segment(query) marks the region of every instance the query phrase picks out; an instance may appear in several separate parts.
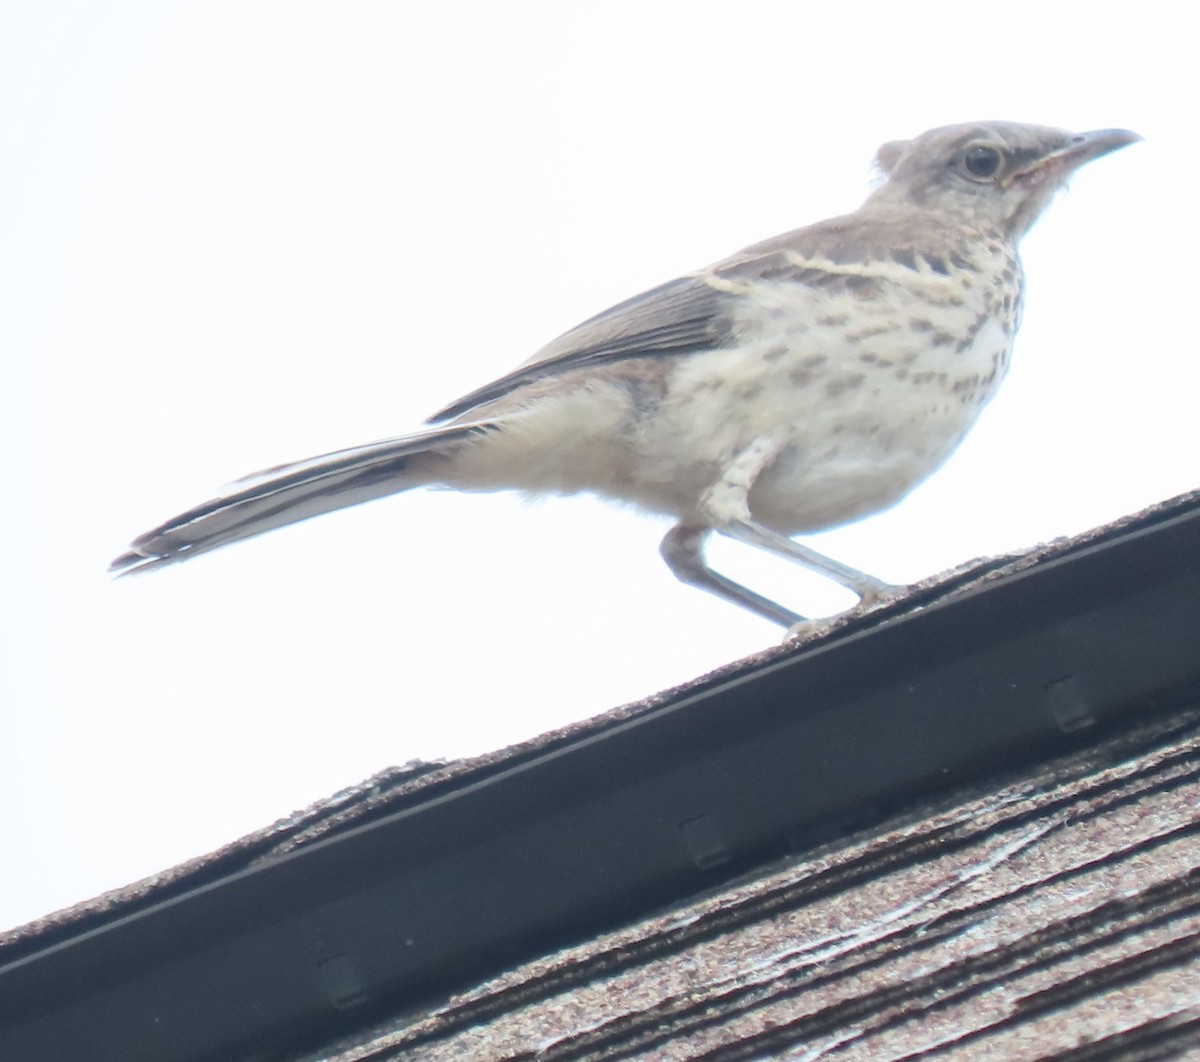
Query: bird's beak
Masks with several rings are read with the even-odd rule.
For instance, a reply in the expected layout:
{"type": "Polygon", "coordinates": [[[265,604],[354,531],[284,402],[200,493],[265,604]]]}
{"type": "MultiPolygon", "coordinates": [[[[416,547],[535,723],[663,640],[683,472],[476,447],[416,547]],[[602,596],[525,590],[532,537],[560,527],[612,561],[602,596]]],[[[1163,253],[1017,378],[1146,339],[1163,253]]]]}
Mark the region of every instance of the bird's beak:
{"type": "Polygon", "coordinates": [[[1064,146],[1048,153],[1009,173],[1003,184],[1007,186],[1023,180],[1062,179],[1079,167],[1095,159],[1141,140],[1141,136],[1131,131],[1119,129],[1109,129],[1089,132],[1075,136],[1064,146]]]}

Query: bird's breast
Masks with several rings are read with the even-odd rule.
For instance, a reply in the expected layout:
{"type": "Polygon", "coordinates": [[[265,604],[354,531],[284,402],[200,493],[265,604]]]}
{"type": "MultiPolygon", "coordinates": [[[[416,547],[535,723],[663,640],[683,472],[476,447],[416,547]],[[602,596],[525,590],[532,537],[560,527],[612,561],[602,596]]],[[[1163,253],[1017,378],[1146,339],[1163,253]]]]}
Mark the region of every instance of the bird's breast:
{"type": "Polygon", "coordinates": [[[688,469],[686,492],[716,475],[758,437],[780,440],[779,456],[763,473],[751,494],[751,508],[758,518],[787,533],[833,526],[890,505],[938,467],[958,445],[1000,383],[1007,368],[1020,307],[1020,272],[1001,268],[991,278],[924,277],[921,283],[882,284],[869,296],[849,292],[831,295],[796,286],[766,285],[742,299],[734,341],[721,349],[679,358],[653,423],[644,424],[645,469],[688,469]]]}

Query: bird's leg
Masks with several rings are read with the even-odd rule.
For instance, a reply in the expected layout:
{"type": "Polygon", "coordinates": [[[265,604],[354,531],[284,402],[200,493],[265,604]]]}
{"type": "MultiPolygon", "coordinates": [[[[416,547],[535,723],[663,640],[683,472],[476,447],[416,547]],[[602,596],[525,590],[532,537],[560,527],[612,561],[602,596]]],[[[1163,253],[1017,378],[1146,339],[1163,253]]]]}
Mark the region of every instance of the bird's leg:
{"type": "Polygon", "coordinates": [[[869,605],[886,597],[899,588],[875,577],[841,563],[747,518],[730,523],[717,529],[726,536],[786,558],[811,570],[824,575],[858,595],[863,605],[869,605]]]}
{"type": "Polygon", "coordinates": [[[672,572],[682,581],[706,590],[775,622],[790,627],[802,622],[804,618],[712,570],[704,560],[701,548],[705,537],[712,530],[755,547],[774,553],[828,577],[856,593],[865,605],[884,597],[895,588],[884,582],[832,559],[754,521],[749,510],[749,493],[756,479],[783,448],[778,440],[765,436],[757,439],[726,467],[721,477],[705,494],[701,504],[708,526],[695,527],[681,524],[672,529],[662,543],[661,552],[672,572]]]}
{"type": "Polygon", "coordinates": [[[805,621],[805,618],[762,596],[742,585],[712,570],[703,556],[703,542],[714,529],[707,527],[695,527],[681,523],[673,527],[664,538],[660,546],[660,553],[671,571],[681,582],[704,590],[755,613],[772,622],[791,628],[805,621]]]}
{"type": "Polygon", "coordinates": [[[715,529],[721,529],[732,520],[749,519],[747,498],[750,487],[761,470],[778,452],[780,446],[769,438],[759,439],[727,468],[719,481],[707,492],[703,501],[704,523],[699,525],[682,522],[671,529],[662,541],[660,552],[671,571],[682,582],[702,589],[790,629],[806,621],[804,617],[712,570],[703,555],[703,542],[715,529]]]}

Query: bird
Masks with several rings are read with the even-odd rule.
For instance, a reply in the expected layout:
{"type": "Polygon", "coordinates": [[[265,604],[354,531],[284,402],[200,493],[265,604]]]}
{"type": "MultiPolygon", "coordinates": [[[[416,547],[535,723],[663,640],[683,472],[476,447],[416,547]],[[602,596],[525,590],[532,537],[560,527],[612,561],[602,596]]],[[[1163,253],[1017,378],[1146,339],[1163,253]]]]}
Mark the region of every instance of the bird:
{"type": "Polygon", "coordinates": [[[879,180],[859,209],[773,238],[615,305],[555,339],[515,369],[439,409],[418,431],[263,470],[136,538],[109,570],[118,575],[157,569],[307,518],[420,486],[445,486],[468,491],[514,490],[532,496],[587,492],[673,519],[659,552],[676,578],[791,629],[806,618],[711,568],[705,542],[715,533],[786,558],[852,590],[861,608],[886,599],[899,588],[815,551],[792,537],[842,525],[890,507],[941,466],[962,441],[1004,378],[1023,311],[1024,281],[1018,244],[1078,167],[1141,139],[1123,128],[1079,133],[1039,125],[989,121],[941,127],[880,147],[874,160],[879,180]]]}

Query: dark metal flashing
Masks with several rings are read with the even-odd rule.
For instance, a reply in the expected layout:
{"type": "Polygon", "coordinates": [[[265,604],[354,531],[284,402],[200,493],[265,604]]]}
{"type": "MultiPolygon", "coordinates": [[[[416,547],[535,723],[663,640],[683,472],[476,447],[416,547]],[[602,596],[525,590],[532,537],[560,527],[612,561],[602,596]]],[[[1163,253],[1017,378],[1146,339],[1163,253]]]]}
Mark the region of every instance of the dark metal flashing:
{"type": "Polygon", "coordinates": [[[63,1058],[177,1060],[285,1058],[567,941],[578,940],[845,832],[968,779],[1018,767],[1091,741],[1200,695],[1200,495],[1190,495],[1069,542],[965,570],[916,588],[899,602],[833,624],[802,645],[772,650],[632,707],[477,761],[414,769],[235,845],[166,878],[0,939],[0,1057],[7,1062],[63,1058]]]}

